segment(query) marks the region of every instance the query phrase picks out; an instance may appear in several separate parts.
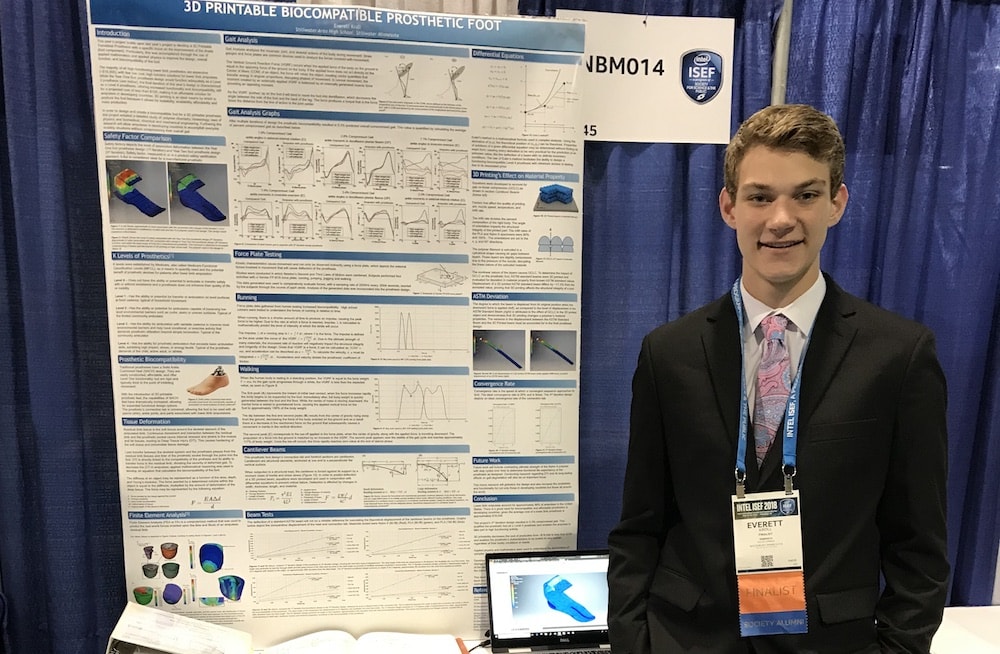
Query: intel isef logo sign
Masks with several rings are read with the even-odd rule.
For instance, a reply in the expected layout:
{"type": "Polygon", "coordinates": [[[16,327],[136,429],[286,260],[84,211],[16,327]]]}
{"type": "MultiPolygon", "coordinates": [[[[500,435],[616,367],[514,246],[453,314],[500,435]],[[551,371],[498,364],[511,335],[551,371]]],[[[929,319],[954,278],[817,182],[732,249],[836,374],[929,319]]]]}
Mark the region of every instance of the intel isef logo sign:
{"type": "Polygon", "coordinates": [[[694,50],[684,54],[681,59],[681,83],[685,92],[690,99],[699,104],[707,103],[716,97],[722,87],[723,77],[723,59],[718,53],[707,50],[694,50]]]}

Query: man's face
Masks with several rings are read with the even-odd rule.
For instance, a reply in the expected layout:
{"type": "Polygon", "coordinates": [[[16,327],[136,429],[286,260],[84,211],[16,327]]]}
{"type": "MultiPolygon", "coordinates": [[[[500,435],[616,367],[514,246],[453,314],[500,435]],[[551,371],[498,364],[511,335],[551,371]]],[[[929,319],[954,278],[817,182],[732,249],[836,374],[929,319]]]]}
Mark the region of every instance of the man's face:
{"type": "Polygon", "coordinates": [[[840,220],[848,198],[847,187],[841,184],[831,199],[829,166],[803,153],[777,150],[758,145],[748,150],[738,168],[737,194],[733,200],[724,188],[720,195],[720,208],[724,221],[736,231],[738,245],[743,258],[742,272],[744,285],[754,297],[776,308],[791,302],[811,286],[819,275],[819,256],[828,229],[840,220]]]}

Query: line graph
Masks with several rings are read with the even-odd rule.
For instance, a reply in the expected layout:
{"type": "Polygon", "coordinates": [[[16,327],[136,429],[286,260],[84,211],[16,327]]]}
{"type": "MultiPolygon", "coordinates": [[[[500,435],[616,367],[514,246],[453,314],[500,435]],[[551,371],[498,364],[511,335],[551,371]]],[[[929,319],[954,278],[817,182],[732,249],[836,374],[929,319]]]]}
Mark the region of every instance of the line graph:
{"type": "Polygon", "coordinates": [[[404,205],[402,208],[402,217],[400,223],[401,238],[408,241],[421,242],[428,242],[430,237],[431,218],[430,209],[425,205],[404,205]]]}
{"type": "Polygon", "coordinates": [[[283,207],[281,217],[282,235],[291,239],[302,240],[311,238],[313,223],[312,212],[313,208],[311,204],[298,202],[286,202],[283,207]]]}
{"type": "Polygon", "coordinates": [[[431,554],[438,555],[448,555],[454,552],[456,548],[456,535],[453,531],[436,528],[427,528],[410,531],[398,529],[369,529],[365,537],[364,546],[366,554],[370,557],[390,557],[404,555],[411,556],[431,554]]]}
{"type": "Polygon", "coordinates": [[[560,129],[564,130],[577,129],[577,124],[571,120],[570,109],[580,101],[579,94],[575,90],[568,72],[563,69],[549,66],[540,68],[526,66],[524,73],[524,94],[523,107],[525,131],[547,130],[560,129]]]}
{"type": "Polygon", "coordinates": [[[254,600],[260,603],[301,605],[306,604],[325,604],[342,599],[347,593],[345,573],[331,572],[282,572],[257,574],[252,584],[254,600]]]}
{"type": "Polygon", "coordinates": [[[432,153],[427,151],[418,151],[408,150],[403,152],[401,160],[401,166],[405,187],[412,190],[422,190],[432,185],[434,166],[432,153]]]}
{"type": "Polygon", "coordinates": [[[425,571],[414,571],[410,570],[377,572],[367,572],[365,582],[365,594],[368,599],[376,600],[394,598],[402,599],[415,597],[442,596],[453,596],[462,588],[458,571],[445,568],[425,571]]]}
{"type": "Polygon", "coordinates": [[[467,231],[466,207],[462,206],[443,206],[439,208],[439,218],[436,226],[438,241],[440,242],[461,243],[466,241],[467,231]]]}
{"type": "Polygon", "coordinates": [[[298,560],[315,558],[325,560],[341,553],[341,538],[338,534],[320,533],[267,533],[260,532],[250,534],[250,557],[259,561],[281,559],[293,559],[298,560]]]}
{"type": "Polygon", "coordinates": [[[515,443],[516,431],[516,407],[513,405],[495,405],[491,410],[490,421],[491,439],[494,445],[512,445],[515,443]]]}
{"type": "Polygon", "coordinates": [[[467,189],[470,172],[468,153],[452,152],[440,152],[438,156],[439,160],[438,173],[442,190],[451,191],[461,191],[467,189]]]}
{"type": "Polygon", "coordinates": [[[234,220],[239,227],[242,236],[252,239],[263,239],[272,236],[275,221],[272,215],[270,206],[265,202],[241,202],[234,220]]]}
{"type": "Polygon", "coordinates": [[[321,203],[317,209],[316,221],[320,234],[330,240],[339,241],[351,240],[355,237],[351,218],[351,210],[349,206],[341,204],[321,203]]]}
{"type": "Polygon", "coordinates": [[[357,213],[357,220],[362,237],[366,240],[383,242],[395,240],[398,226],[393,206],[368,206],[359,209],[357,213]]]}
{"type": "Polygon", "coordinates": [[[469,352],[469,347],[467,335],[472,322],[469,307],[438,306],[413,306],[401,308],[380,306],[376,308],[375,327],[378,346],[381,351],[399,353],[429,351],[442,351],[469,352]]]}
{"type": "Polygon", "coordinates": [[[354,186],[357,171],[356,156],[351,148],[345,147],[328,147],[324,149],[320,171],[320,179],[326,183],[336,187],[354,186]]]}
{"type": "Polygon", "coordinates": [[[237,175],[237,181],[241,183],[269,183],[271,174],[270,165],[270,146],[265,143],[244,143],[237,146],[234,156],[233,169],[237,175]]]}
{"type": "Polygon", "coordinates": [[[365,171],[364,184],[369,187],[387,187],[396,185],[397,172],[395,158],[395,150],[380,148],[366,148],[364,153],[365,171]]]}
{"type": "MultiPolygon", "coordinates": [[[[280,174],[282,178],[286,183],[294,181],[299,177],[306,177],[300,174],[313,168],[314,147],[310,145],[298,144],[286,144],[282,149],[282,153],[279,159],[280,174]]],[[[310,178],[310,182],[314,181],[310,178]]]]}
{"type": "Polygon", "coordinates": [[[466,378],[459,376],[441,376],[426,378],[388,377],[377,380],[379,402],[378,407],[378,420],[383,421],[438,421],[465,420],[467,416],[466,397],[466,378]]]}
{"type": "Polygon", "coordinates": [[[543,405],[538,408],[538,427],[539,443],[551,445],[561,443],[562,427],[562,407],[558,405],[543,405]]]}

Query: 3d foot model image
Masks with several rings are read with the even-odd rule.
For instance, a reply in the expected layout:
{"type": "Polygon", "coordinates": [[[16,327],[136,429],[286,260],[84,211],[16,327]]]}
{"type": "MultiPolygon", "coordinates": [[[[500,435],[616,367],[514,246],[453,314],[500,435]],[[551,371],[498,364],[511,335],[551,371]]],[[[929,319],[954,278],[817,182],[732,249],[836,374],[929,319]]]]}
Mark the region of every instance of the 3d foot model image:
{"type": "Polygon", "coordinates": [[[208,395],[215,391],[228,385],[229,381],[228,376],[222,367],[218,366],[213,372],[196,385],[187,388],[187,392],[193,395],[203,396],[208,395]]]}
{"type": "Polygon", "coordinates": [[[187,174],[176,183],[177,191],[181,204],[190,209],[199,213],[208,220],[214,222],[225,220],[226,215],[213,204],[198,193],[198,189],[205,186],[204,182],[193,174],[187,174]]]}
{"type": "Polygon", "coordinates": [[[549,606],[568,615],[579,622],[588,622],[595,619],[595,615],[573,599],[566,595],[566,590],[573,586],[570,582],[557,574],[543,584],[543,592],[549,606]]]}
{"type": "Polygon", "coordinates": [[[115,176],[113,194],[122,201],[137,208],[147,216],[152,217],[166,210],[152,201],[134,187],[142,179],[133,169],[125,168],[115,176]]]}

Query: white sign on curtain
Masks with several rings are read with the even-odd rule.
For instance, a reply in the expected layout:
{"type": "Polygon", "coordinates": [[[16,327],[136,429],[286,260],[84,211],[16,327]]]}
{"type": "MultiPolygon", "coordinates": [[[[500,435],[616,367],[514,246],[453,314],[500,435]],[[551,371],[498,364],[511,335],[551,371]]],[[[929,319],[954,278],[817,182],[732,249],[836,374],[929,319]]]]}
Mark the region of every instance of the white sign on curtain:
{"type": "Polygon", "coordinates": [[[586,22],[586,43],[580,83],[584,99],[582,128],[586,140],[633,142],[726,143],[730,138],[734,29],[734,20],[723,18],[670,17],[559,10],[556,17],[561,18],[586,22]]]}

